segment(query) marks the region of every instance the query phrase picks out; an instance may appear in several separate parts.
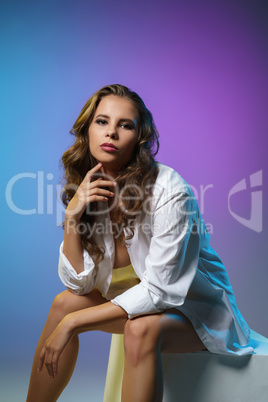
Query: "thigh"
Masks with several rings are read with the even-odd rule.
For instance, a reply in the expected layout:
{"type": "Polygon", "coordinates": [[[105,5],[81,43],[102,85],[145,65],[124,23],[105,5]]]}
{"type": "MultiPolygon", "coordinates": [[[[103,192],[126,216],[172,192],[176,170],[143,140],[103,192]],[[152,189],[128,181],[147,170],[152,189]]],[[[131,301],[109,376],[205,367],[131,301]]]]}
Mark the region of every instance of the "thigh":
{"type": "Polygon", "coordinates": [[[56,296],[52,305],[52,309],[57,311],[64,316],[70,313],[81,310],[86,308],[95,306],[107,302],[107,300],[101,295],[99,291],[95,288],[94,290],[87,294],[83,295],[77,295],[68,290],[62,292],[56,296]]]}
{"type": "MultiPolygon", "coordinates": [[[[89,308],[93,308],[98,305],[108,303],[108,300],[102,296],[100,292],[95,288],[89,293],[84,295],[77,295],[68,290],[66,290],[57,295],[54,301],[50,312],[50,316],[54,319],[56,318],[58,322],[68,314],[76,312],[80,310],[89,308]]],[[[116,323],[103,324],[97,329],[104,332],[120,334],[124,333],[124,326],[126,319],[115,322],[116,323]]],[[[90,315],[90,310],[88,312],[90,315]]]]}
{"type": "Polygon", "coordinates": [[[134,320],[141,320],[136,322],[136,326],[140,325],[148,329],[147,334],[153,339],[157,339],[161,352],[168,353],[187,353],[199,351],[206,348],[198,336],[191,322],[178,310],[174,308],[175,309],[169,309],[162,313],[138,317],[134,320]]]}
{"type": "Polygon", "coordinates": [[[161,337],[161,351],[167,353],[189,353],[199,351],[207,349],[197,334],[193,326],[187,317],[185,317],[179,310],[175,309],[170,309],[165,312],[159,321],[161,337]]]}

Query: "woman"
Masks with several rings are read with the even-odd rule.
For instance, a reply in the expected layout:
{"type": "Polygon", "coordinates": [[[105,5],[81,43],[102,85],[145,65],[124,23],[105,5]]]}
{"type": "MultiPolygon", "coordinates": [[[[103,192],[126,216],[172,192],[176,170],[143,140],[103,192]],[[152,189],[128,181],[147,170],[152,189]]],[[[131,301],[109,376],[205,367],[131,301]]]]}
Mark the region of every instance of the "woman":
{"type": "Polygon", "coordinates": [[[67,290],[57,296],[54,301],[36,350],[27,401],[56,401],[71,377],[78,353],[78,334],[85,331],[100,330],[112,333],[124,334],[125,361],[122,391],[122,401],[162,401],[161,351],[180,353],[200,351],[206,349],[215,353],[244,355],[252,352],[252,348],[246,346],[249,340],[249,329],[238,310],[226,271],[218,255],[209,245],[209,236],[190,187],[176,171],[153,160],[158,148],[158,135],[151,114],[138,95],[122,85],[111,85],[101,89],[88,100],[75,123],[72,132],[76,138],[74,145],[63,155],[66,183],[62,199],[66,206],[64,240],[60,248],[59,275],[67,290]]]}

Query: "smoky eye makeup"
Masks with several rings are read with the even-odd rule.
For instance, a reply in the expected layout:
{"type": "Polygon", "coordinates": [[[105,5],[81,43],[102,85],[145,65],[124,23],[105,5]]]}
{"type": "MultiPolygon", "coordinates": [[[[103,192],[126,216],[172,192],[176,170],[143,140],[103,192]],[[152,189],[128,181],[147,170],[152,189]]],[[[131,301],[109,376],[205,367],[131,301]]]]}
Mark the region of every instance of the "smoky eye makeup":
{"type": "Polygon", "coordinates": [[[104,125],[108,122],[107,121],[103,119],[98,118],[94,121],[98,124],[100,125],[104,125]]]}
{"type": "Polygon", "coordinates": [[[127,122],[123,122],[119,125],[129,130],[131,130],[135,129],[135,127],[133,123],[127,122]]]}
{"type": "MultiPolygon", "coordinates": [[[[136,127],[135,122],[130,119],[125,119],[123,118],[119,120],[118,126],[121,127],[122,127],[128,130],[134,130],[136,127]]],[[[108,116],[104,114],[99,114],[95,119],[95,123],[96,123],[102,126],[106,124],[108,124],[109,116],[108,116]]],[[[136,119],[135,120],[136,122],[136,119]]]]}

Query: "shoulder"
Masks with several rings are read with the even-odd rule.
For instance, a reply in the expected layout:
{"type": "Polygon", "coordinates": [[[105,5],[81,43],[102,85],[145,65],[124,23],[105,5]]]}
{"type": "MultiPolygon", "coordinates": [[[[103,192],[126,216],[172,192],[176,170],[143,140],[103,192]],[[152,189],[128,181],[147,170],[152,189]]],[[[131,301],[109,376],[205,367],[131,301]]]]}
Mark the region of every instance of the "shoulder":
{"type": "Polygon", "coordinates": [[[150,213],[154,216],[160,217],[162,214],[169,223],[173,220],[174,224],[179,221],[187,221],[198,222],[199,218],[202,223],[202,216],[201,216],[198,204],[191,187],[187,182],[176,170],[161,163],[157,162],[159,170],[155,186],[152,192],[151,207],[150,213]]]}
{"type": "Polygon", "coordinates": [[[185,202],[186,199],[191,204],[189,208],[194,208],[195,198],[192,190],[190,186],[182,176],[174,169],[159,162],[156,162],[158,169],[158,175],[152,189],[152,207],[154,211],[158,210],[161,207],[173,200],[174,204],[177,201],[182,200],[185,202]]]}
{"type": "Polygon", "coordinates": [[[192,190],[190,186],[184,178],[174,169],[170,167],[159,162],[156,162],[158,169],[158,175],[155,184],[154,193],[162,189],[162,193],[173,195],[172,194],[184,193],[192,196],[192,190]]]}

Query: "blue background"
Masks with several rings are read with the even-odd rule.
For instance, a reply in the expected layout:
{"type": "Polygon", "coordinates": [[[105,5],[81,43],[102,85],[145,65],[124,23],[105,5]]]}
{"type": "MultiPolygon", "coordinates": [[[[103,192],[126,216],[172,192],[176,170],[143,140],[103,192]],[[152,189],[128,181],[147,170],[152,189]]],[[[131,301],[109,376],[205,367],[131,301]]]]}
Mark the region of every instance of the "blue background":
{"type": "MultiPolygon", "coordinates": [[[[226,266],[241,313],[254,330],[268,337],[267,306],[267,186],[268,77],[268,48],[267,1],[212,0],[164,1],[54,1],[11,1],[1,1],[0,31],[2,44],[1,79],[1,222],[2,265],[1,270],[1,392],[4,401],[21,401],[25,398],[34,350],[53,299],[63,288],[57,275],[58,247],[63,238],[63,230],[58,226],[63,217],[56,193],[62,174],[58,160],[73,141],[69,132],[84,103],[91,94],[106,84],[121,83],[139,93],[154,116],[160,135],[160,151],[156,159],[175,168],[194,188],[203,217],[212,235],[211,245],[215,248],[226,266]],[[246,179],[247,189],[232,197],[231,210],[249,220],[251,203],[249,175],[261,170],[263,175],[263,184],[259,189],[263,194],[262,231],[256,232],[236,221],[228,209],[228,194],[232,187],[242,179],[246,179]],[[14,176],[27,173],[33,176],[16,181],[12,189],[12,203],[23,210],[37,209],[33,215],[18,214],[4,195],[14,176]],[[202,187],[208,189],[202,199],[202,187]]],[[[67,402],[73,400],[98,402],[102,399],[109,348],[110,335],[99,332],[81,335],[81,351],[75,373],[68,388],[59,400],[67,402]]]]}

